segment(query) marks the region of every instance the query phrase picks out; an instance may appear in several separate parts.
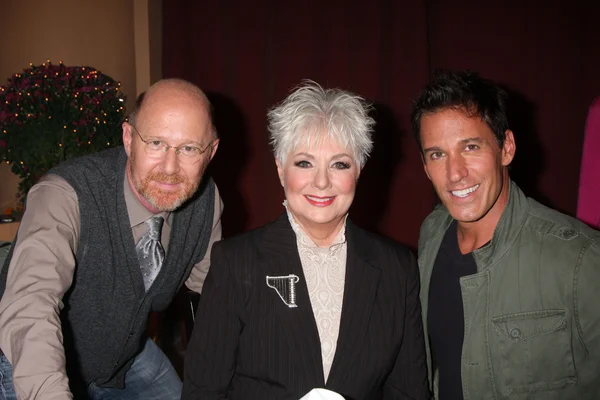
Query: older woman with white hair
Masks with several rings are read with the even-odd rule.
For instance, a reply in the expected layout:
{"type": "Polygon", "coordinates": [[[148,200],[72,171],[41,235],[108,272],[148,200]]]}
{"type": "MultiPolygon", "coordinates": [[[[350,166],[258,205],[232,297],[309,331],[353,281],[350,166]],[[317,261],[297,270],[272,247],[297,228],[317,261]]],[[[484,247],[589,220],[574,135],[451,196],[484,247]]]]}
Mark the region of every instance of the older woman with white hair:
{"type": "Polygon", "coordinates": [[[313,82],[306,82],[267,114],[278,174],[285,193],[285,211],[277,220],[256,230],[216,243],[212,250],[211,268],[205,283],[191,340],[186,354],[183,399],[299,399],[315,388],[324,388],[350,399],[423,399],[428,398],[423,336],[419,298],[419,279],[415,258],[406,247],[357,228],[348,217],[359,176],[373,145],[371,136],[374,122],[368,115],[369,107],[361,97],[338,89],[324,89],[313,82]]]}

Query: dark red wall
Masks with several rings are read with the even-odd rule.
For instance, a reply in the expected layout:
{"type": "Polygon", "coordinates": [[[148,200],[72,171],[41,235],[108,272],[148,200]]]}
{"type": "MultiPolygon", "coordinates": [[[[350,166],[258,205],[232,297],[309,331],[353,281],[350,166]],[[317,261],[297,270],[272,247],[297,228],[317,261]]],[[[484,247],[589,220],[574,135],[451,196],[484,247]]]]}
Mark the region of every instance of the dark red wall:
{"type": "Polygon", "coordinates": [[[424,173],[410,129],[409,116],[412,102],[436,68],[473,69],[505,86],[511,94],[511,123],[517,139],[517,156],[512,174],[525,191],[547,204],[574,215],[585,117],[593,98],[600,95],[600,30],[593,19],[600,15],[600,2],[574,1],[545,1],[542,8],[534,0],[493,2],[471,1],[324,1],[200,2],[192,0],[170,0],[163,5],[163,76],[190,79],[210,94],[215,107],[217,124],[222,140],[211,169],[226,205],[223,223],[226,235],[257,227],[277,217],[282,211],[283,194],[267,139],[266,110],[281,100],[303,79],[310,78],[327,87],[340,87],[359,93],[375,104],[376,133],[374,153],[363,171],[351,216],[358,224],[416,248],[419,226],[437,200],[424,173]]]}

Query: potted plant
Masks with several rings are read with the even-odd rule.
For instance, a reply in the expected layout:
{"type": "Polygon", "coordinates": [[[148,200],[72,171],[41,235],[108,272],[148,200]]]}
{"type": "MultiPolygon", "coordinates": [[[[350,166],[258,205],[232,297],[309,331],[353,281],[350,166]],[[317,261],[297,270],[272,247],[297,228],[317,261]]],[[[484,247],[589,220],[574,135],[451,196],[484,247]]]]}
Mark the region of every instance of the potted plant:
{"type": "Polygon", "coordinates": [[[92,67],[78,66],[65,66],[61,61],[57,66],[49,61],[40,65],[31,65],[22,72],[12,75],[5,86],[0,86],[0,160],[12,165],[11,170],[22,179],[18,188],[17,198],[22,203],[29,189],[51,168],[64,160],[116,146],[121,144],[121,133],[120,126],[125,116],[125,97],[120,88],[120,83],[92,67]]]}

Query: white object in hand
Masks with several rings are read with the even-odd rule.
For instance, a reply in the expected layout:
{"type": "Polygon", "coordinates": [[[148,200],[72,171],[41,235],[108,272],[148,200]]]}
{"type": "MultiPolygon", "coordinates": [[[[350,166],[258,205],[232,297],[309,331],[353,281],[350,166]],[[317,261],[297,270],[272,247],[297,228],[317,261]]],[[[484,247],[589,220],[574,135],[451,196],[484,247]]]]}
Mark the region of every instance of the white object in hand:
{"type": "Polygon", "coordinates": [[[326,389],[320,388],[315,388],[305,395],[299,400],[344,400],[344,397],[337,393],[326,389]]]}

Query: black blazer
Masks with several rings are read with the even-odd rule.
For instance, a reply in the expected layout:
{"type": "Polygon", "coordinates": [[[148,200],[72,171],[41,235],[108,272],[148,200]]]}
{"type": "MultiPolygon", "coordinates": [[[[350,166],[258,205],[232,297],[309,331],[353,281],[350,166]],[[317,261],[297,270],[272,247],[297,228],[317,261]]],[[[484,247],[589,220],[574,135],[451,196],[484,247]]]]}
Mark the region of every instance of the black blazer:
{"type": "Polygon", "coordinates": [[[416,260],[410,251],[403,246],[365,231],[347,221],[346,234],[348,242],[346,276],[339,334],[335,356],[328,380],[324,383],[320,342],[297,248],[295,235],[285,213],[273,222],[253,231],[216,243],[212,248],[211,266],[204,287],[186,357],[182,399],[298,399],[314,388],[323,387],[339,393],[349,400],[384,399],[424,399],[428,397],[423,335],[419,297],[419,278],[416,260]],[[300,277],[297,287],[297,308],[289,308],[274,290],[266,285],[266,276],[282,276],[294,274],[300,277]]]}

